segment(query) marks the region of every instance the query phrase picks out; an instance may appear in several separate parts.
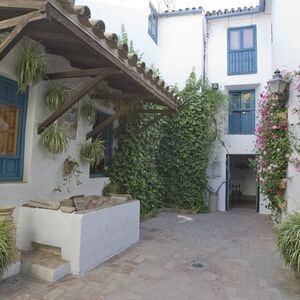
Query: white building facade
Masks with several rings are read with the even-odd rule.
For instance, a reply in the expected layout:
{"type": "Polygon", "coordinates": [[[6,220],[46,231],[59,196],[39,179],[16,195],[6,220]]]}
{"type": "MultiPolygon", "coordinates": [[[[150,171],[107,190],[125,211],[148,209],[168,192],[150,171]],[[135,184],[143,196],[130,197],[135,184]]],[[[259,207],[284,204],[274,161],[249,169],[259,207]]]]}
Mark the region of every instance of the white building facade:
{"type": "MultiPolygon", "coordinates": [[[[139,9],[131,7],[129,14],[122,14],[122,4],[118,5],[117,13],[112,4],[104,4],[104,12],[110,9],[111,14],[105,15],[100,13],[97,15],[115,26],[114,30],[123,23],[128,32],[130,38],[134,39],[136,49],[143,49],[145,60],[149,66],[153,63],[158,68],[165,81],[171,85],[176,83],[179,88],[184,87],[185,82],[193,67],[199,76],[204,76],[212,83],[217,83],[220,89],[228,95],[229,103],[225,113],[222,143],[217,144],[208,172],[210,186],[213,191],[218,192],[218,210],[223,211],[239,205],[252,207],[261,213],[269,213],[264,198],[259,192],[255,173],[249,165],[249,159],[254,159],[255,145],[255,132],[256,118],[258,114],[258,101],[267,81],[271,79],[276,68],[293,70],[298,67],[300,60],[300,40],[292,37],[297,37],[297,15],[300,5],[296,0],[281,1],[277,0],[259,0],[256,7],[247,7],[220,11],[205,12],[202,7],[177,10],[166,10],[156,2],[141,1],[139,9]]],[[[299,195],[299,177],[292,166],[289,166],[288,176],[293,178],[287,190],[288,211],[293,211],[299,209],[295,195],[299,195]]],[[[290,111],[297,105],[297,98],[293,90],[290,96],[290,111]]],[[[288,119],[291,123],[295,117],[290,113],[288,119]]],[[[131,1],[123,1],[124,8],[131,1]]]]}

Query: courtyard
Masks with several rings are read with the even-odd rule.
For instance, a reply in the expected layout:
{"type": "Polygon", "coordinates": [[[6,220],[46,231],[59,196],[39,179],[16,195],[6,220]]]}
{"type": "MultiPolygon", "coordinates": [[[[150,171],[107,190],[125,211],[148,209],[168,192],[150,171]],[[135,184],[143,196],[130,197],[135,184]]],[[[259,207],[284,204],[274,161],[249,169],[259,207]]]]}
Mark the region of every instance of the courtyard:
{"type": "Polygon", "coordinates": [[[18,300],[69,300],[140,300],[192,300],[221,299],[240,300],[244,299],[263,300],[285,300],[300,299],[300,290],[299,281],[295,278],[293,273],[283,267],[276,244],[276,239],[273,225],[268,216],[256,214],[254,210],[237,208],[225,213],[218,212],[209,214],[189,215],[162,212],[159,216],[145,221],[141,223],[141,238],[138,244],[82,276],[68,276],[59,282],[51,284],[20,275],[6,280],[0,286],[1,300],[11,299],[18,300]]]}

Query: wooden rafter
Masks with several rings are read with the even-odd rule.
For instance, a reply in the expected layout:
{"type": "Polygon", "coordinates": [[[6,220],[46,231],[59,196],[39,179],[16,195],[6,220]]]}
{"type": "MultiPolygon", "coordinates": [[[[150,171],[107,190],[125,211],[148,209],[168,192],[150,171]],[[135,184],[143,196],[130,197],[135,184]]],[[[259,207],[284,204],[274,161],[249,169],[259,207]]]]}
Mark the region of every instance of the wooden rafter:
{"type": "Polygon", "coordinates": [[[51,80],[62,79],[72,78],[83,77],[96,76],[104,72],[106,74],[112,71],[116,70],[116,68],[112,67],[102,67],[104,68],[85,69],[80,70],[76,70],[68,71],[64,72],[50,73],[46,75],[45,79],[51,80]]]}
{"type": "Polygon", "coordinates": [[[44,10],[45,8],[45,2],[47,1],[41,0],[1,0],[1,8],[20,9],[25,9],[40,10],[44,10]]]}
{"type": "Polygon", "coordinates": [[[148,113],[152,114],[161,113],[171,113],[170,110],[162,109],[138,109],[140,110],[136,110],[140,113],[148,113]]]}
{"type": "Polygon", "coordinates": [[[76,93],[72,95],[70,99],[63,104],[60,108],[45,120],[38,128],[38,134],[42,133],[45,129],[49,126],[61,116],[68,110],[84,96],[90,91],[98,84],[108,76],[112,72],[103,72],[97,76],[83,85],[83,87],[76,93]]]}
{"type": "MultiPolygon", "coordinates": [[[[32,12],[26,14],[11,18],[6,20],[0,21],[0,32],[2,32],[9,31],[9,30],[17,25],[24,20],[25,17],[30,17],[28,21],[28,23],[32,21],[35,21],[46,16],[42,13],[41,13],[35,17],[32,17],[32,12]]],[[[1,1],[0,4],[1,5],[2,5],[1,1]]]]}
{"type": "Polygon", "coordinates": [[[58,6],[50,4],[47,8],[48,15],[57,21],[63,26],[69,30],[75,36],[81,40],[99,54],[110,61],[119,68],[124,71],[127,77],[131,78],[138,86],[149,93],[154,95],[159,102],[164,104],[172,110],[176,111],[178,105],[170,99],[160,90],[155,87],[154,84],[146,82],[138,73],[132,71],[132,69],[124,63],[122,59],[113,55],[112,55],[110,47],[108,46],[106,42],[100,39],[96,42],[89,32],[83,28],[81,28],[72,20],[70,16],[66,16],[63,10],[58,6]]]}
{"type": "Polygon", "coordinates": [[[40,14],[40,12],[38,11],[34,11],[34,12],[24,15],[22,19],[20,21],[15,27],[8,35],[3,41],[0,46],[0,61],[4,58],[9,51],[13,48],[23,35],[23,31],[30,19],[40,14]]]}
{"type": "MultiPolygon", "coordinates": [[[[148,100],[155,99],[155,97],[153,95],[137,93],[122,93],[118,94],[113,94],[105,96],[99,96],[100,100],[148,100]]],[[[96,97],[98,96],[96,95],[95,95],[96,97]]]]}
{"type": "Polygon", "coordinates": [[[151,120],[139,129],[139,132],[145,131],[147,129],[152,126],[156,123],[162,118],[170,114],[170,111],[169,110],[165,110],[164,112],[158,115],[157,115],[151,120]]]}
{"type": "Polygon", "coordinates": [[[115,120],[119,118],[123,115],[127,113],[132,107],[136,105],[136,103],[135,101],[131,101],[123,107],[117,112],[102,122],[97,125],[94,129],[87,134],[87,139],[92,138],[90,137],[98,136],[104,128],[105,128],[109,125],[115,120]]]}

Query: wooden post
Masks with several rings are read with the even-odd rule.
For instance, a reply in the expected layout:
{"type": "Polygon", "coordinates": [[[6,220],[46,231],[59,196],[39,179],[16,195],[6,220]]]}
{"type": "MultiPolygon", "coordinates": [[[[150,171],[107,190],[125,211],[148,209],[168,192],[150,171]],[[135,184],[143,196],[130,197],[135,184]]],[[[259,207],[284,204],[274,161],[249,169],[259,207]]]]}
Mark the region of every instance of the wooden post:
{"type": "Polygon", "coordinates": [[[15,27],[8,35],[1,44],[0,47],[0,61],[4,58],[9,51],[14,47],[21,38],[22,37],[22,33],[28,23],[30,19],[40,14],[40,11],[34,11],[34,12],[24,15],[24,16],[15,27]]]}
{"type": "Polygon", "coordinates": [[[170,114],[170,112],[171,111],[167,110],[166,111],[158,115],[157,115],[151,120],[139,129],[138,131],[141,132],[145,130],[156,123],[162,118],[165,116],[170,114]]]}

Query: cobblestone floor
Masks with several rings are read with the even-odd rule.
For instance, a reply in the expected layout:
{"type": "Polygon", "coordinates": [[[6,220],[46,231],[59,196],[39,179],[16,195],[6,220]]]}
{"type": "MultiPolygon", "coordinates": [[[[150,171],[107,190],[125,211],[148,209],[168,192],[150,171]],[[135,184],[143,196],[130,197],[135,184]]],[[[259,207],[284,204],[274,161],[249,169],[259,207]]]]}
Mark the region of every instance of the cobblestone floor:
{"type": "Polygon", "coordinates": [[[258,300],[281,300],[300,299],[300,281],[296,280],[292,272],[283,268],[279,254],[276,249],[276,241],[272,224],[267,217],[255,213],[249,209],[234,209],[227,213],[215,213],[192,216],[164,213],[157,217],[143,222],[141,226],[141,240],[139,244],[97,268],[79,277],[69,276],[57,283],[51,284],[20,276],[14,279],[9,279],[0,285],[0,299],[57,300],[163,300],[216,300],[220,299],[239,300],[249,299],[258,300]]]}

